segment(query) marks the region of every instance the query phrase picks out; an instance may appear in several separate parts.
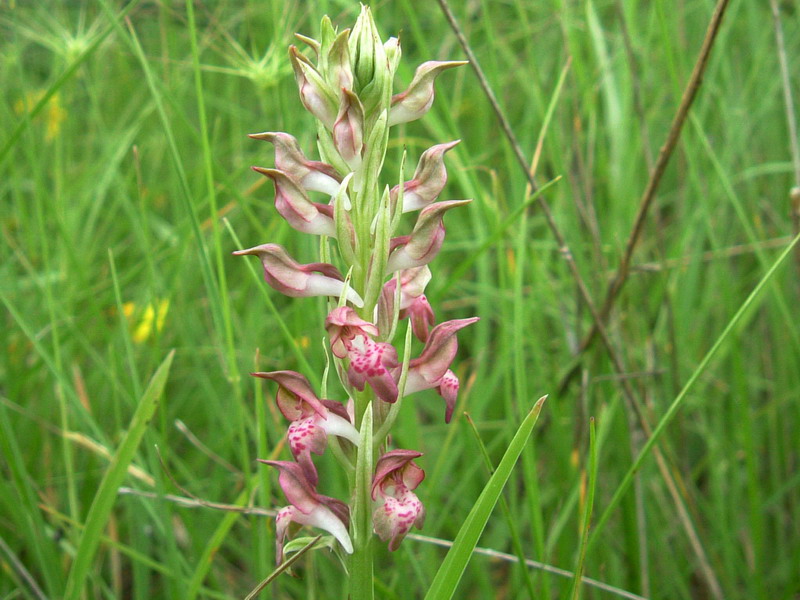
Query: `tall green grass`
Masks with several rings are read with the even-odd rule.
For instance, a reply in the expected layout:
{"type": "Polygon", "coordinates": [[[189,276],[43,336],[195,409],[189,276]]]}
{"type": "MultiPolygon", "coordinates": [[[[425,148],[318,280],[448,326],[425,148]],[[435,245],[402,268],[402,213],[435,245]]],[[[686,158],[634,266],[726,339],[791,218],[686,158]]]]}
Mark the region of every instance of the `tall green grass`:
{"type": "MultiPolygon", "coordinates": [[[[0,345],[0,598],[56,598],[84,593],[86,598],[243,598],[274,569],[274,524],[261,514],[222,512],[204,502],[274,509],[285,502],[273,478],[255,459],[285,456],[283,418],[250,371],[292,368],[319,380],[324,364],[321,300],[288,301],[266,287],[257,269],[229,252],[268,241],[287,244],[302,261],[316,252],[275,214],[270,187],[248,167],[271,164],[271,149],[245,137],[260,130],[286,130],[313,148],[311,118],[302,110],[285,51],[295,31],[313,34],[325,12],[343,27],[354,21],[359,4],[347,1],[178,2],[171,0],[69,2],[17,0],[0,4],[0,298],[4,306],[0,345]],[[156,402],[149,384],[172,349],[175,353],[155,414],[142,431],[142,405],[156,402]],[[143,495],[108,493],[118,479],[143,495]],[[192,507],[169,500],[168,494],[194,498],[192,507]]],[[[398,128],[386,162],[392,173],[407,147],[411,167],[425,147],[453,139],[463,140],[449,155],[447,198],[475,198],[469,208],[447,217],[448,237],[427,294],[440,319],[480,315],[481,323],[463,332],[457,365],[463,388],[453,424],[443,426],[441,401],[433,392],[407,398],[393,434],[397,446],[422,450],[427,479],[418,490],[427,509],[426,536],[453,541],[489,481],[481,449],[462,412],[469,411],[492,464],[498,464],[537,397],[551,394],[503,494],[510,516],[492,512],[478,546],[517,555],[561,568],[647,598],[713,598],[709,580],[717,581],[725,598],[775,600],[800,595],[800,337],[798,265],[792,252],[776,267],[793,234],[788,193],[794,182],[776,42],[768,3],[732,0],[700,91],[664,179],[608,329],[635,391],[667,462],[708,565],[703,567],[660,471],[646,447],[602,343],[585,353],[579,374],[560,396],[557,385],[592,320],[473,72],[464,67],[441,76],[433,109],[424,120],[398,128]],[[590,463],[590,417],[595,417],[596,478],[590,463]]],[[[552,108],[536,174],[549,204],[597,304],[619,261],[652,163],[675,113],[714,6],[711,0],[453,3],[453,9],[530,161],[552,108]]],[[[398,89],[422,60],[464,57],[436,3],[396,0],[372,5],[383,36],[401,34],[404,54],[398,89]]],[[[476,553],[466,565],[455,598],[480,598],[569,598],[574,579],[476,553]]],[[[378,598],[424,598],[447,552],[431,542],[409,537],[397,553],[380,552],[375,570],[378,598]]],[[[293,566],[301,578],[279,577],[260,598],[342,598],[346,587],[338,560],[326,550],[311,550],[293,566]]],[[[797,91],[800,46],[797,6],[781,4],[791,86],[797,91]]],[[[585,585],[575,588],[584,598],[613,598],[616,593],[585,585]]],[[[323,493],[342,498],[346,482],[323,478],[323,493]]]]}

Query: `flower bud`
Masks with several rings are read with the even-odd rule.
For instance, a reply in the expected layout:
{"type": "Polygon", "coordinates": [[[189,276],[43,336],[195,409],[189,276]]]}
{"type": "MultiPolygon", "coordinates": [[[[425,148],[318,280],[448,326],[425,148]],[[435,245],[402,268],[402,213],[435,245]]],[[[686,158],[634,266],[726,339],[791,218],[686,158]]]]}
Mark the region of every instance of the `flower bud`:
{"type": "Polygon", "coordinates": [[[296,46],[292,45],[289,50],[292,64],[299,90],[301,100],[306,109],[319,120],[330,130],[333,125],[337,111],[337,97],[325,80],[307,58],[299,52],[296,46]]]}

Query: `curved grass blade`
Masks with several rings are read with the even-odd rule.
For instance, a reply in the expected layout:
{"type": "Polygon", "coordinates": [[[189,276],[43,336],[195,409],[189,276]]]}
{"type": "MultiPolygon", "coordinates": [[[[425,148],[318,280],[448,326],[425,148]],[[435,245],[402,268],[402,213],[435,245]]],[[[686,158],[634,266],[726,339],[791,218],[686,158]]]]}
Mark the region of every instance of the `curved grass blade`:
{"type": "Polygon", "coordinates": [[[517,460],[529,438],[547,396],[543,396],[536,403],[519,427],[496,470],[484,488],[480,496],[467,517],[435,577],[433,582],[426,595],[424,600],[449,600],[453,595],[471,556],[517,460]]]}
{"type": "Polygon", "coordinates": [[[64,595],[64,600],[77,600],[83,596],[83,588],[101,539],[105,527],[117,496],[117,491],[125,476],[147,427],[154,414],[166,383],[175,352],[173,349],[156,371],[142,397],[132,419],[128,430],[113,457],[111,463],[102,480],[90,508],[74,561],[71,567],[64,595]]]}

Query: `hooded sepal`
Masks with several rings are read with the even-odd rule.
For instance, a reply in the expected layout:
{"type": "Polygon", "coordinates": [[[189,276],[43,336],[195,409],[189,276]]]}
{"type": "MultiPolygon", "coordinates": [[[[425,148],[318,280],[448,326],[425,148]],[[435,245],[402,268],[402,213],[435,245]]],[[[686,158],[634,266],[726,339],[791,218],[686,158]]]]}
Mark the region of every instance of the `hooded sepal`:
{"type": "Polygon", "coordinates": [[[449,209],[467,204],[472,200],[456,200],[434,203],[424,208],[420,213],[413,231],[409,236],[403,236],[392,239],[391,246],[391,253],[387,265],[387,271],[391,273],[400,270],[426,265],[436,257],[444,241],[445,231],[443,220],[444,213],[449,209]]]}
{"type": "MultiPolygon", "coordinates": [[[[233,255],[257,255],[263,264],[265,279],[269,285],[278,291],[290,297],[330,296],[339,297],[345,292],[345,283],[341,274],[335,266],[325,263],[317,263],[303,264],[298,263],[288,254],[284,248],[276,244],[263,244],[252,248],[234,252],[233,255]]],[[[347,286],[345,299],[359,307],[363,306],[363,300],[353,289],[347,286]]]]}
{"type": "Polygon", "coordinates": [[[314,485],[308,480],[305,470],[296,463],[285,461],[271,461],[258,459],[264,463],[279,469],[279,483],[290,505],[280,510],[276,518],[276,560],[279,565],[283,560],[283,546],[291,522],[320,528],[332,534],[348,554],[354,551],[348,531],[349,523],[349,509],[346,504],[336,499],[318,494],[314,485]]]}
{"type": "MultiPolygon", "coordinates": [[[[421,209],[431,204],[441,193],[447,181],[447,172],[443,161],[444,154],[461,141],[457,140],[452,142],[435,145],[424,152],[421,156],[412,179],[403,184],[402,209],[403,213],[421,209]]],[[[397,202],[400,190],[400,186],[395,186],[391,192],[392,205],[397,202]]]]}
{"type": "Polygon", "coordinates": [[[413,462],[421,453],[409,450],[393,450],[383,455],[377,462],[371,493],[373,501],[377,501],[377,507],[373,513],[373,526],[382,541],[389,541],[389,550],[395,551],[413,525],[421,529],[424,523],[425,513],[424,507],[413,491],[424,478],[424,471],[413,462]]]}
{"type": "Polygon", "coordinates": [[[406,90],[393,96],[391,101],[392,105],[389,120],[390,126],[415,120],[421,118],[430,108],[434,99],[434,81],[441,72],[447,69],[467,64],[467,61],[427,61],[418,67],[411,82],[406,90]]]}
{"type": "Polygon", "coordinates": [[[307,191],[318,191],[332,196],[336,194],[342,178],[340,174],[330,165],[324,162],[308,160],[302,151],[298,142],[294,137],[287,133],[281,132],[265,132],[249,135],[250,138],[267,141],[273,144],[275,148],[275,167],[297,182],[307,191]]]}
{"type": "Polygon", "coordinates": [[[326,318],[325,327],[330,337],[331,350],[336,357],[349,359],[349,366],[347,372],[348,380],[357,390],[364,390],[366,384],[370,385],[381,400],[388,402],[395,402],[398,394],[397,383],[392,373],[399,365],[396,349],[390,343],[376,342],[373,338],[378,336],[378,328],[373,324],[360,318],[352,308],[344,306],[334,309],[326,318]]]}
{"type": "Polygon", "coordinates": [[[435,319],[433,311],[424,293],[425,288],[431,278],[431,272],[427,265],[401,270],[398,275],[384,284],[378,306],[379,322],[389,324],[393,323],[393,315],[396,310],[400,319],[407,317],[411,319],[414,335],[423,342],[427,340],[429,328],[433,326],[435,319]],[[395,299],[398,295],[397,290],[398,278],[400,286],[399,296],[397,306],[395,306],[395,299]]]}
{"type": "Polygon", "coordinates": [[[281,170],[258,167],[251,167],[257,172],[271,179],[275,186],[275,206],[278,212],[292,228],[303,233],[336,237],[336,229],[333,217],[333,209],[330,205],[311,202],[305,191],[297,181],[281,170]]]}

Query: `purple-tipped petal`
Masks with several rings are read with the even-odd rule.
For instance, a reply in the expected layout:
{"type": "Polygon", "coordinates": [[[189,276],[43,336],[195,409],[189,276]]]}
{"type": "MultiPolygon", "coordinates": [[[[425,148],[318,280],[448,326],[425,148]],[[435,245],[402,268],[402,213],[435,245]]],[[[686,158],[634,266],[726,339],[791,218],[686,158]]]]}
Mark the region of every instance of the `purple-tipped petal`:
{"type": "Polygon", "coordinates": [[[258,172],[271,179],[275,186],[275,206],[277,210],[292,228],[303,233],[336,237],[336,229],[331,210],[327,205],[311,202],[303,188],[293,179],[281,170],[258,167],[252,167],[254,171],[258,172]]]}
{"type": "Polygon", "coordinates": [[[411,82],[406,90],[393,96],[389,117],[390,126],[415,120],[423,116],[430,108],[434,99],[434,81],[441,72],[447,69],[467,64],[467,61],[428,61],[418,67],[411,82]]]}
{"type": "MultiPolygon", "coordinates": [[[[340,297],[345,290],[345,284],[339,271],[332,265],[325,263],[312,263],[304,265],[297,262],[288,255],[284,248],[276,244],[264,244],[249,249],[233,252],[234,256],[251,255],[260,257],[264,270],[265,279],[270,286],[289,297],[329,296],[340,297]]],[[[363,301],[354,289],[347,287],[346,299],[359,307],[363,306],[363,301]]]]}
{"type": "MultiPolygon", "coordinates": [[[[421,156],[413,178],[403,184],[403,213],[421,209],[430,204],[439,196],[447,181],[447,173],[443,158],[444,154],[461,141],[457,140],[452,142],[435,145],[424,152],[421,156]]],[[[399,195],[399,185],[390,190],[393,206],[399,195]]]]}
{"type": "Polygon", "coordinates": [[[413,231],[409,236],[404,236],[393,239],[390,244],[391,252],[387,265],[387,272],[391,273],[399,270],[422,266],[433,260],[440,250],[444,240],[445,230],[443,223],[444,213],[452,208],[465,205],[472,200],[455,200],[451,201],[438,202],[425,207],[420,213],[413,231]]]}
{"type": "Polygon", "coordinates": [[[281,132],[265,132],[249,135],[250,138],[271,142],[275,148],[275,167],[297,182],[307,191],[317,191],[333,196],[337,192],[341,178],[338,172],[329,164],[317,161],[309,161],[302,151],[298,142],[294,137],[287,133],[281,132]]]}
{"type": "Polygon", "coordinates": [[[424,342],[428,339],[429,331],[435,321],[435,315],[425,295],[422,295],[412,301],[408,308],[400,312],[401,319],[407,316],[411,319],[412,330],[414,334],[419,340],[424,342]]]}

